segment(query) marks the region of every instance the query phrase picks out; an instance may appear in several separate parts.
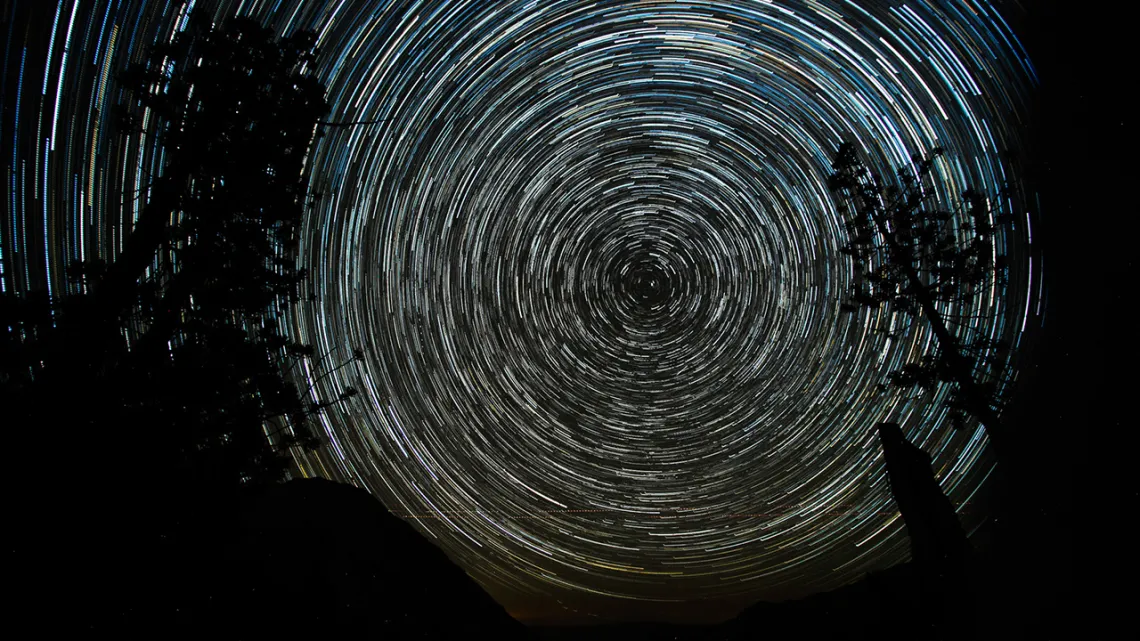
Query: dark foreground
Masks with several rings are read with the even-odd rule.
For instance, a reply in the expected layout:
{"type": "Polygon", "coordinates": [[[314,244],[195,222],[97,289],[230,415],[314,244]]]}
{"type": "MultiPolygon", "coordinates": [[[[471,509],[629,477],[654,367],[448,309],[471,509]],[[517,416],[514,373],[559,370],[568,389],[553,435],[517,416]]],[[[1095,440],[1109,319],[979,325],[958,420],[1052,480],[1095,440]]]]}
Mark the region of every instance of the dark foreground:
{"type": "Polygon", "coordinates": [[[621,625],[528,628],[513,619],[446,555],[362,489],[313,478],[264,489],[228,511],[209,506],[181,505],[174,509],[188,518],[175,529],[148,528],[145,508],[135,513],[133,533],[111,528],[78,544],[71,564],[61,569],[70,581],[51,586],[54,569],[45,565],[16,599],[25,615],[43,606],[48,587],[73,607],[66,618],[37,617],[47,628],[68,623],[83,638],[153,639],[194,638],[229,639],[307,638],[414,639],[655,640],[725,641],[751,639],[1122,639],[1085,622],[1079,630],[1070,626],[1077,606],[1048,586],[1053,598],[1034,607],[1023,602],[1033,594],[1004,560],[977,551],[968,561],[968,572],[949,589],[924,585],[911,564],[901,565],[840,589],[798,601],[755,605],[717,626],[621,625]]]}

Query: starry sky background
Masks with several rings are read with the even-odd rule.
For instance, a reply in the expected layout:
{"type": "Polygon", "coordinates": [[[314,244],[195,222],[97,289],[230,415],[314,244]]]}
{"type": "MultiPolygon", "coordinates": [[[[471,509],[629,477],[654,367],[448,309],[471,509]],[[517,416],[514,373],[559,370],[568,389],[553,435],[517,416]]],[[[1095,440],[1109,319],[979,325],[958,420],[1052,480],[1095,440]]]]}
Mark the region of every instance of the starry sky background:
{"type": "MultiPolygon", "coordinates": [[[[287,319],[294,337],[334,356],[361,347],[366,359],[318,383],[320,398],[352,385],[362,394],[322,418],[327,447],[297,460],[297,472],[363,486],[431,538],[522,620],[591,612],[679,612],[696,600],[705,611],[830,589],[907,559],[905,531],[890,494],[873,425],[891,419],[934,458],[939,479],[970,530],[985,516],[973,507],[994,466],[978,425],[952,431],[945,410],[946,388],[927,395],[878,389],[888,372],[928,351],[934,338],[924,326],[888,311],[847,314],[839,309],[854,274],[841,255],[842,220],[825,186],[834,149],[842,140],[856,141],[883,175],[936,145],[950,151],[936,166],[940,203],[970,185],[992,192],[1023,175],[1001,152],[1022,147],[1037,72],[1002,14],[1011,6],[980,1],[552,2],[249,0],[198,4],[197,11],[255,16],[282,33],[311,28],[321,37],[317,75],[328,85],[333,121],[380,120],[379,124],[329,130],[310,157],[311,191],[322,198],[306,220],[301,256],[319,300],[287,319]]],[[[66,289],[62,270],[72,259],[113,258],[141,205],[131,198],[163,164],[154,135],[125,136],[110,127],[110,107],[121,99],[115,74],[184,27],[193,2],[65,1],[4,3],[4,214],[0,240],[3,290],[66,289]]],[[[1043,263],[1032,237],[1038,202],[1026,191],[1011,232],[997,244],[1013,265],[1009,284],[947,314],[966,318],[961,334],[1018,340],[1041,321],[1043,263]]]]}

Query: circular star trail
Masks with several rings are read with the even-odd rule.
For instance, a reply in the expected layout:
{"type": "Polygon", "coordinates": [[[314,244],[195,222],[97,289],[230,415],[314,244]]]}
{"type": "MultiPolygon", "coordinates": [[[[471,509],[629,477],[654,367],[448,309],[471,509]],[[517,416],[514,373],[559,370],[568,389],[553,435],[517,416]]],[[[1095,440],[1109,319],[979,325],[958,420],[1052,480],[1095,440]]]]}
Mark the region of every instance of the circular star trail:
{"type": "MultiPolygon", "coordinates": [[[[333,355],[363,348],[365,359],[320,381],[313,394],[328,398],[350,384],[362,393],[321,418],[328,446],[298,459],[299,470],[366,487],[425,532],[494,593],[591,594],[645,600],[780,597],[828,589],[907,558],[905,535],[888,489],[874,424],[893,419],[932,456],[943,487],[970,526],[980,522],[968,505],[992,468],[980,426],[950,430],[942,390],[926,395],[879,389],[887,373],[932,349],[930,329],[891,312],[841,312],[854,270],[840,252],[843,219],[825,185],[837,144],[855,141],[882,175],[938,145],[950,151],[935,169],[944,203],[970,185],[992,192],[1019,179],[1002,154],[1021,145],[1020,121],[1036,78],[997,6],[981,2],[432,1],[396,3],[306,1],[219,3],[213,11],[256,16],[283,33],[308,28],[320,34],[319,77],[328,85],[333,121],[373,123],[327,130],[307,160],[317,206],[306,219],[302,255],[317,300],[290,319],[295,337],[333,355]]],[[[115,255],[138,205],[118,195],[140,189],[163,160],[153,138],[109,133],[115,72],[184,25],[189,3],[98,2],[94,8],[62,2],[55,13],[48,51],[23,49],[18,34],[8,38],[8,69],[20,69],[21,105],[2,133],[14,143],[4,240],[6,285],[62,287],[61,267],[73,258],[115,255]]],[[[1013,260],[1015,278],[954,312],[971,318],[963,333],[1015,340],[1036,313],[1041,268],[1031,263],[1031,213],[1018,210],[1014,232],[996,245],[1013,260]]]]}

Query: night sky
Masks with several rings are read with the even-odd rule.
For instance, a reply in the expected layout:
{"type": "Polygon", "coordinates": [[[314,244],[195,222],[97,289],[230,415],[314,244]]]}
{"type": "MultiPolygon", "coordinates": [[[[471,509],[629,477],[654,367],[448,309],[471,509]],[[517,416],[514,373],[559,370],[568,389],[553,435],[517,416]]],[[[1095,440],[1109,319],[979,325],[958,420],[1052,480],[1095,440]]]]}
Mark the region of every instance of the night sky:
{"type": "MultiPolygon", "coordinates": [[[[594,613],[667,618],[722,617],[741,605],[828,590],[908,559],[906,531],[891,497],[874,424],[891,419],[934,458],[936,473],[969,532],[979,527],[994,460],[980,425],[951,430],[944,388],[931,393],[879,389],[887,373],[929,351],[934,339],[926,325],[888,311],[841,312],[854,268],[838,251],[844,242],[842,219],[825,185],[834,151],[841,141],[855,141],[882,175],[938,145],[949,151],[934,167],[944,205],[969,185],[994,194],[1004,182],[1022,186],[1025,167],[1004,152],[1024,149],[1038,72],[1008,23],[1016,4],[963,1],[455,1],[235,0],[200,4],[199,11],[254,16],[283,34],[307,28],[320,35],[317,75],[328,87],[332,121],[378,123],[328,130],[309,157],[310,191],[320,199],[305,221],[301,257],[317,299],[286,319],[293,337],[334,355],[364,349],[365,359],[318,382],[314,399],[353,386],[362,393],[321,417],[326,446],[295,461],[299,473],[363,486],[443,548],[514,615],[523,620],[582,620],[594,613]]],[[[133,197],[163,165],[154,135],[125,135],[112,128],[110,108],[123,98],[115,74],[184,27],[191,2],[65,1],[4,3],[3,227],[0,231],[0,288],[66,290],[63,268],[74,259],[114,258],[141,205],[133,197]]],[[[1041,324],[1047,269],[1033,235],[1040,199],[1024,185],[1012,229],[996,245],[1011,260],[1011,281],[948,313],[965,319],[961,334],[1019,341],[1041,324]]]]}

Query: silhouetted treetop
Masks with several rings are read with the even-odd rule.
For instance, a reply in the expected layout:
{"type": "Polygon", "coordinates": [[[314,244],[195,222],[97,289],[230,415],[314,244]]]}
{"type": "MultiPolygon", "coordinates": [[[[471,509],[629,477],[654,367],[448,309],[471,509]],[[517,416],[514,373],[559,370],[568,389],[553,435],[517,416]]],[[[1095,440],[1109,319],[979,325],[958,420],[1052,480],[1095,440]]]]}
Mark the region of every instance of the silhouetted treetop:
{"type": "Polygon", "coordinates": [[[1002,431],[997,384],[1008,374],[1003,370],[1009,346],[1004,341],[962,331],[974,318],[963,313],[982,297],[1002,291],[1009,274],[1004,256],[995,249],[995,241],[1012,220],[1011,214],[993,209],[994,203],[1008,203],[1008,193],[990,199],[973,189],[966,189],[949,210],[933,206],[936,197],[934,164],[945,152],[937,147],[926,156],[915,156],[911,164],[900,169],[890,184],[864,165],[854,144],[844,142],[837,151],[828,184],[840,202],[848,238],[840,251],[854,262],[856,278],[844,310],[885,306],[929,325],[937,341],[937,350],[887,376],[890,383],[900,387],[918,386],[929,391],[945,382],[954,385],[951,416],[955,426],[960,426],[967,413],[980,420],[997,446],[1002,431]]]}

